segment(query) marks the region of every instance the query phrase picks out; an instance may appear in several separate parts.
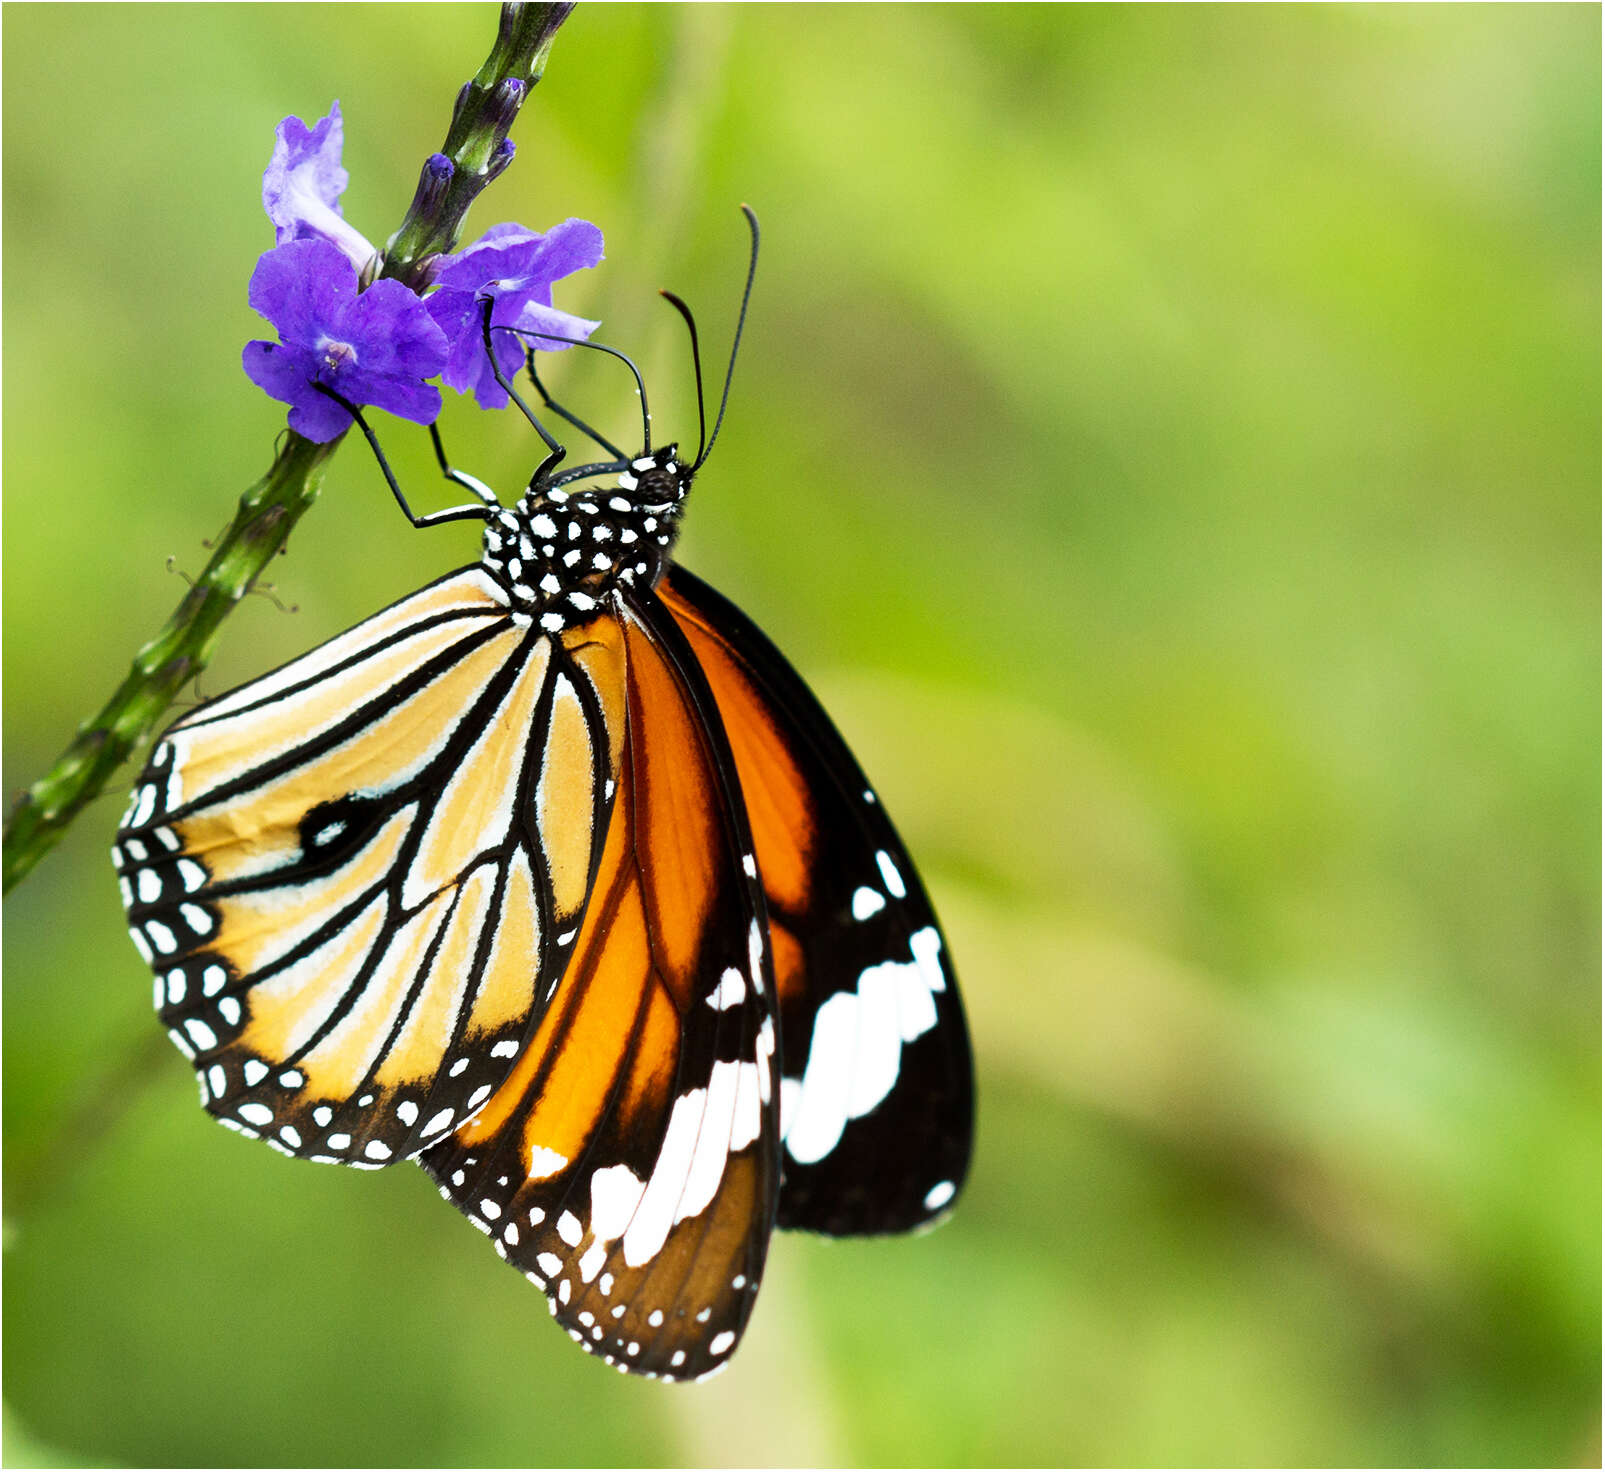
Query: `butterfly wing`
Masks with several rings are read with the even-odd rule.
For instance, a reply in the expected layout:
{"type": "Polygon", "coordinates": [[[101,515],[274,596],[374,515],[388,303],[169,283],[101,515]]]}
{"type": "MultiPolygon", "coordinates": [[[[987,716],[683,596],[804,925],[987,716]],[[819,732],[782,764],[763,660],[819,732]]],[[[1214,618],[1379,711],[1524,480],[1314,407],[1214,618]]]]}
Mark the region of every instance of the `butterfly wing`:
{"type": "Polygon", "coordinates": [[[623,647],[573,630],[556,640],[515,622],[494,585],[476,568],[439,580],[292,663],[190,712],[157,742],[113,846],[134,943],[156,971],[159,1014],[199,1075],[204,1106],[222,1122],[292,1154],[372,1168],[415,1153],[470,1118],[507,1075],[559,973],[581,917],[601,847],[622,733],[623,647]]]}
{"type": "Polygon", "coordinates": [[[811,692],[770,641],[730,602],[676,564],[659,593],[687,638],[715,696],[739,774],[765,892],[780,1002],[783,1177],[777,1224],[839,1235],[893,1232],[919,1226],[943,1212],[962,1186],[971,1150],[973,1103],[971,1057],[963,1010],[945,944],[912,862],[854,758],[811,692]]]}
{"type": "Polygon", "coordinates": [[[629,691],[620,779],[592,899],[556,995],[514,1071],[478,1116],[421,1158],[445,1195],[491,1236],[498,1252],[545,1290],[553,1313],[579,1344],[626,1370],[688,1380],[721,1368],[746,1325],[762,1270],[778,1189],[778,1100],[773,1074],[776,1034],[773,975],[765,941],[763,899],[729,753],[704,681],[678,630],[651,592],[618,599],[629,691]]]}

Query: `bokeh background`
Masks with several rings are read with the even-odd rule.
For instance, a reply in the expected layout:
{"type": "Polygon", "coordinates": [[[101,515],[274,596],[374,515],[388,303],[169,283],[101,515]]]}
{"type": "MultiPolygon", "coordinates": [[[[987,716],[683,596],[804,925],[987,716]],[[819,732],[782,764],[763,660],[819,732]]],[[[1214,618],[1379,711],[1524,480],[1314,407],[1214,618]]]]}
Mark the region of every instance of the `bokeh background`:
{"type": "MultiPolygon", "coordinates": [[[[750,200],[767,236],[727,431],[694,497],[682,558],[746,607],[810,677],[884,792],[943,914],[971,1008],[981,1092],[976,1171],[951,1223],[922,1239],[851,1243],[779,1238],[750,1335],[727,1376],[687,1391],[620,1379],[580,1353],[417,1170],[362,1174],[297,1165],[211,1125],[149,1012],[149,977],[126,939],[106,851],[123,792],[99,801],[5,907],[5,1372],[7,1461],[71,1464],[1596,1463],[1599,1457],[1600,10],[1596,8],[580,7],[516,131],[520,156],[469,222],[597,220],[610,259],[558,295],[645,363],[660,425],[695,426],[682,336],[654,288],[673,284],[696,304],[714,361],[734,319],[750,200]]],[[[348,219],[383,240],[495,27],[491,6],[404,7],[9,6],[4,10],[4,767],[9,791],[36,777],[173,607],[242,490],[266,467],[282,416],[239,372],[250,267],[271,241],[258,190],[278,118],[345,105],[348,219]]],[[[279,601],[247,599],[200,686],[214,694],[299,652],[475,553],[472,529],[408,530],[361,444],[347,445],[274,575],[279,601]]],[[[538,453],[519,423],[455,403],[444,422],[455,457],[512,493],[538,453]]],[[[614,364],[572,353],[552,373],[577,406],[628,435],[631,409],[614,364]]],[[[420,503],[443,505],[418,433],[391,423],[385,438],[420,503]]]]}

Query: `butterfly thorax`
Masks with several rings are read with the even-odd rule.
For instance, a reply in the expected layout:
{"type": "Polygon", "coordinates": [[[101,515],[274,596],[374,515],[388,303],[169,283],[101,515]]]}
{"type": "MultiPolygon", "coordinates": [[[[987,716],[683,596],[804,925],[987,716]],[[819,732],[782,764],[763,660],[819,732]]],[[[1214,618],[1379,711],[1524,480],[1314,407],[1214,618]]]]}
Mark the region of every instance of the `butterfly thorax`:
{"type": "Polygon", "coordinates": [[[610,481],[571,488],[544,480],[532,485],[513,510],[502,510],[489,520],[483,540],[483,565],[522,621],[527,619],[552,634],[590,619],[601,602],[619,586],[653,587],[667,568],[691,480],[690,468],[680,463],[672,445],[636,458],[610,481]]]}

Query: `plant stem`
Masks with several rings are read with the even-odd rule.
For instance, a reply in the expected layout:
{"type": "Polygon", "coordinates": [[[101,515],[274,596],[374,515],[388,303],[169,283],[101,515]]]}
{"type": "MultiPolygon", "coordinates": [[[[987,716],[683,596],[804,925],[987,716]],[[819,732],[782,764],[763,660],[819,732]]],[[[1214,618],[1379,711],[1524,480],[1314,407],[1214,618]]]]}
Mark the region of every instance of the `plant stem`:
{"type": "MultiPolygon", "coordinates": [[[[6,821],[0,865],[4,892],[9,892],[60,839],[79,811],[100,793],[111,774],[145,742],[179,690],[209,663],[224,619],[250,589],[318,494],[325,466],[342,440],[317,445],[290,431],[268,472],[242,496],[238,512],[206,567],[162,630],[136,654],[129,674],[100,712],[86,721],[51,769],[20,796],[6,821]]],[[[540,79],[553,36],[572,8],[571,0],[503,5],[495,45],[477,74],[459,93],[443,152],[453,165],[446,187],[429,189],[422,183],[378,273],[422,290],[435,256],[454,247],[472,200],[507,166],[513,151],[506,135],[530,88],[540,79]]],[[[424,168],[424,181],[430,180],[433,158],[424,168]]]]}

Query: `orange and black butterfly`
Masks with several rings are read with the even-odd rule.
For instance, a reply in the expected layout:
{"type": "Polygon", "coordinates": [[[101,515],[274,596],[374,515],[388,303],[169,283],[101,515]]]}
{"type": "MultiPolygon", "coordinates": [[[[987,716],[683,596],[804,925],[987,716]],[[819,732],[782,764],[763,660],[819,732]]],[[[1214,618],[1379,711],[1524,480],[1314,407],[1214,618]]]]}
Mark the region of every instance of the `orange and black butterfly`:
{"type": "Polygon", "coordinates": [[[841,1235],[905,1231],[941,1216],[965,1180],[972,1132],[971,1056],[954,971],[913,865],[855,760],[802,679],[746,617],[670,558],[685,499],[711,441],[686,465],[671,446],[624,455],[540,390],[548,407],[592,436],[613,458],[556,474],[561,450],[521,402],[552,450],[515,508],[440,460],[477,504],[414,518],[380,456],[395,495],[416,525],[475,515],[486,522],[482,561],[446,576],[295,661],[191,712],[162,735],[136,785],[113,850],[134,943],[156,972],[155,1005],[218,1121],[298,1158],[372,1169],[415,1158],[506,1260],[539,1286],[572,1338],[625,1371],[689,1380],[721,1368],[747,1324],[775,1225],[841,1235]]]}

